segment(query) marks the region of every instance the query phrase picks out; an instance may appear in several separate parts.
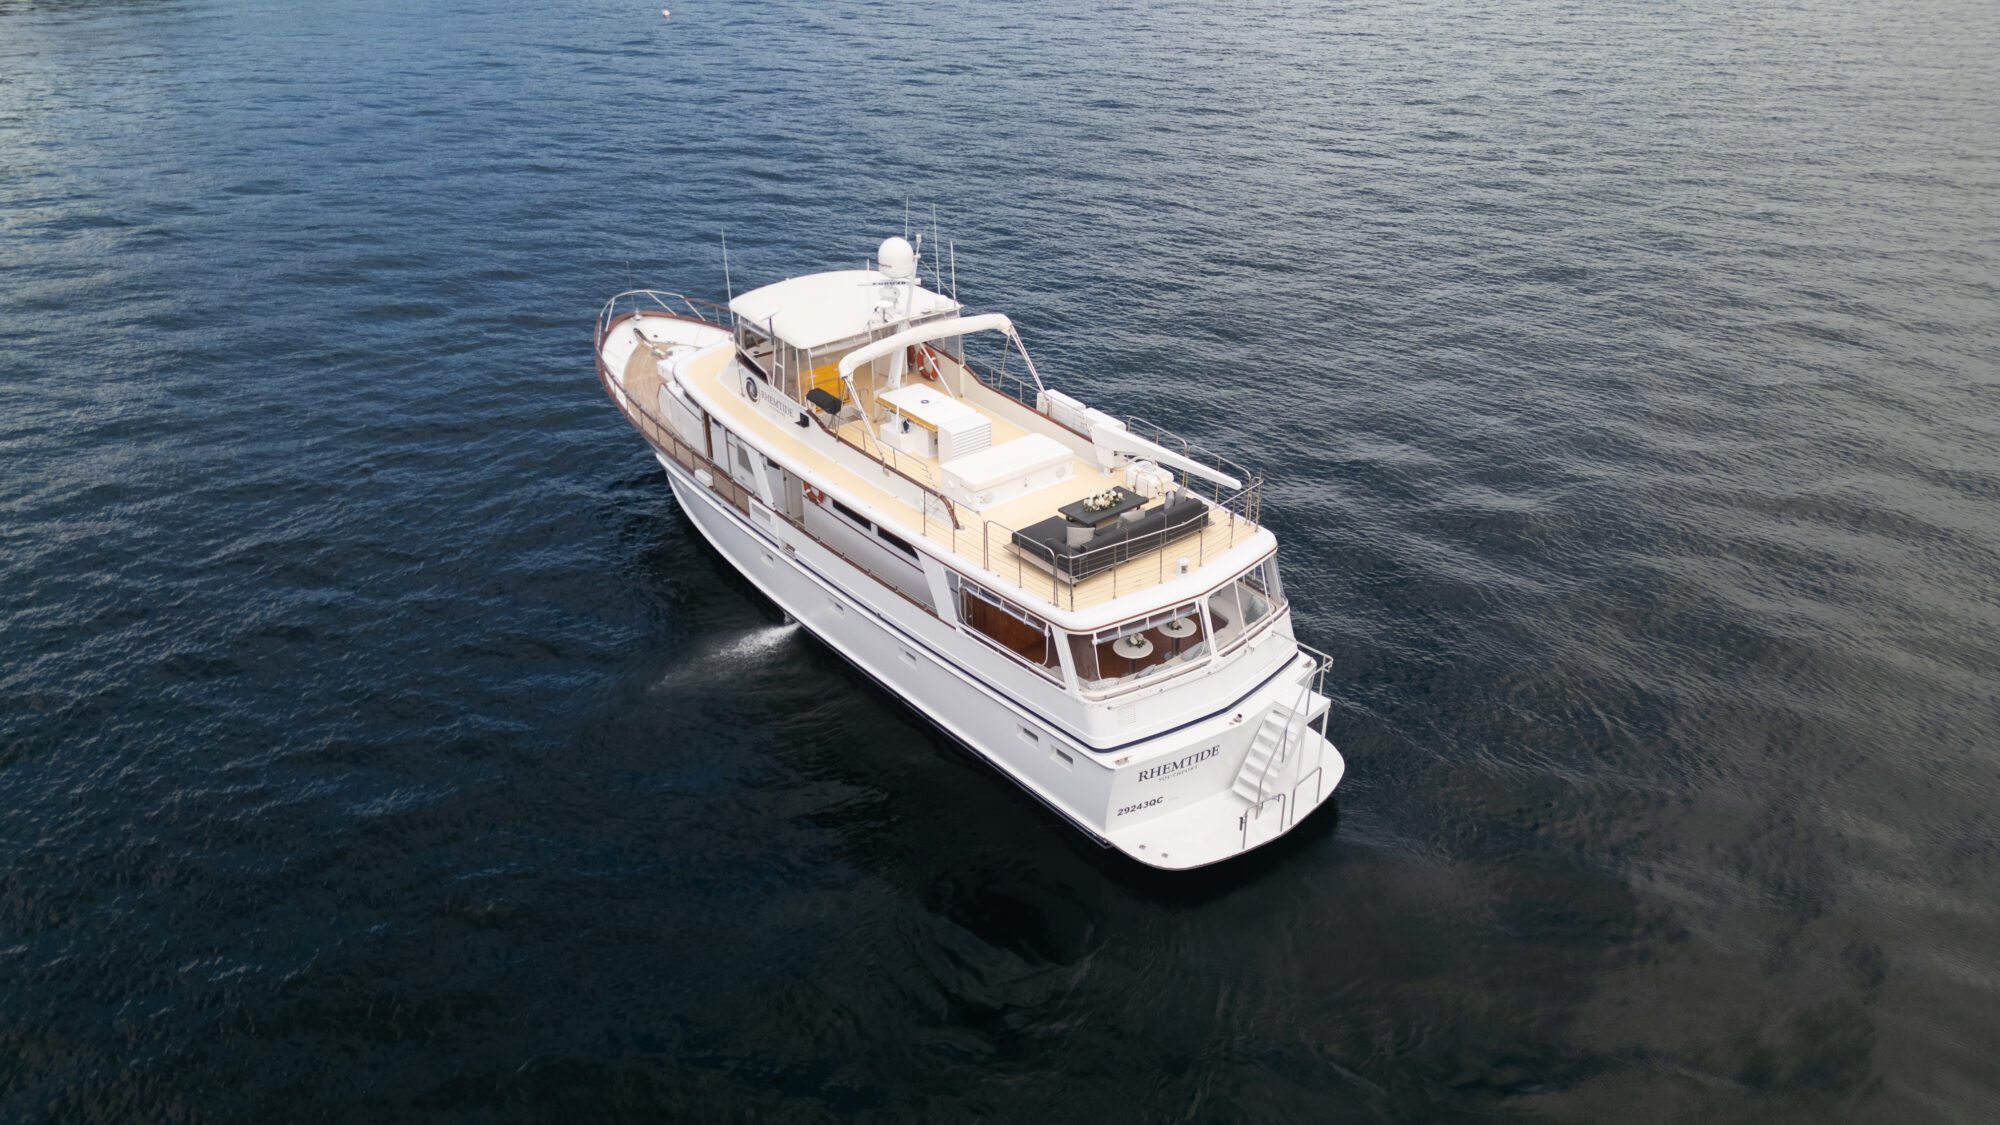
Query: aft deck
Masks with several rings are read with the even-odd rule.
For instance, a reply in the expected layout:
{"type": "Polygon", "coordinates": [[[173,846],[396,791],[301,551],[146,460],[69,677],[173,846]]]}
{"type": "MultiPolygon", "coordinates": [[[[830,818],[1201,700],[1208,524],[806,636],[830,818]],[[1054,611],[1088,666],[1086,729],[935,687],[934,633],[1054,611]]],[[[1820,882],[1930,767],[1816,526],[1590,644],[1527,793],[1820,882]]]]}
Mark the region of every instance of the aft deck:
{"type": "MultiPolygon", "coordinates": [[[[911,537],[926,539],[953,555],[961,568],[983,570],[1013,589],[998,592],[1071,610],[1090,608],[1179,578],[1182,559],[1193,573],[1256,536],[1262,529],[1234,507],[1202,499],[1209,511],[1207,525],[1077,580],[1057,576],[1047,563],[1015,547],[1014,532],[1054,515],[1060,507],[1125,483],[1123,472],[1108,472],[1079,456],[1072,456],[1067,479],[981,511],[947,500],[938,491],[945,474],[938,460],[886,447],[875,439],[867,422],[857,417],[841,421],[833,431],[839,440],[873,461],[859,471],[839,462],[801,436],[812,432],[783,422],[737,393],[744,372],[733,347],[717,347],[692,358],[686,377],[704,387],[727,426],[795,462],[822,487],[865,507],[878,523],[911,537]],[[880,483],[896,473],[933,494],[929,505],[912,504],[880,483]],[[936,510],[948,506],[951,518],[936,510]]],[[[924,385],[981,413],[991,422],[994,446],[1027,436],[1030,431],[1003,416],[1023,405],[980,382],[972,372],[953,363],[945,379],[924,385]]],[[[652,357],[640,348],[627,366],[626,385],[645,382],[652,357]]],[[[854,386],[861,411],[875,416],[878,386],[864,378],[854,386]]]]}

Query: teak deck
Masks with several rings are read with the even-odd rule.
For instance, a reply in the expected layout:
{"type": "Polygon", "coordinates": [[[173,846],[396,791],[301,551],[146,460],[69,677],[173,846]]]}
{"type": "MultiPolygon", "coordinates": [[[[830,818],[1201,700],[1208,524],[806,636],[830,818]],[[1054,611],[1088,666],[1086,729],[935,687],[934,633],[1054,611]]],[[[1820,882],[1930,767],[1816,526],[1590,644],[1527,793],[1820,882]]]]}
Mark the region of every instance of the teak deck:
{"type": "MultiPolygon", "coordinates": [[[[962,504],[953,504],[960,526],[934,516],[926,521],[923,511],[798,438],[796,427],[784,425],[740,396],[732,380],[741,376],[733,345],[719,345],[691,359],[687,377],[711,387],[729,428],[781,451],[808,470],[812,484],[832,487],[864,503],[878,522],[910,537],[927,539],[959,558],[961,566],[977,567],[1012,583],[1020,596],[1074,610],[1098,604],[1157,585],[1176,576],[1177,560],[1186,558],[1194,570],[1257,533],[1258,526],[1224,508],[1209,503],[1210,523],[1197,534],[1190,534],[1073,583],[1053,575],[1045,563],[1014,548],[1012,533],[1055,514],[1058,508],[1123,483],[1122,474],[1109,473],[1078,457],[1072,457],[1072,477],[981,512],[962,504]]],[[[870,456],[881,456],[909,477],[935,489],[942,476],[937,460],[879,446],[862,420],[850,420],[834,431],[842,441],[870,456]]],[[[648,348],[636,348],[624,371],[625,384],[636,396],[659,384],[656,361],[648,348]]],[[[994,446],[1025,436],[1028,432],[938,381],[930,386],[976,410],[991,421],[994,446]]],[[[861,408],[873,414],[876,385],[857,375],[856,390],[861,408]]],[[[977,382],[966,372],[964,385],[970,388],[977,382]]]]}

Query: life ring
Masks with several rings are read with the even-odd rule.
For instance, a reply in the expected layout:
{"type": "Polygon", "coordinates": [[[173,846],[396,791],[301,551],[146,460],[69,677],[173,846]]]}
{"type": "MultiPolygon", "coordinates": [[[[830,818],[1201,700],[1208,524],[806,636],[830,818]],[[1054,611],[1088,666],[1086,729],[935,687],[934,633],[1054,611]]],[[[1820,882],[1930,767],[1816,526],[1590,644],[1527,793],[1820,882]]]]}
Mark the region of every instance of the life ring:
{"type": "Polygon", "coordinates": [[[746,374],[744,380],[744,394],[747,400],[754,403],[758,400],[759,394],[758,381],[754,374],[746,374]]]}
{"type": "Polygon", "coordinates": [[[811,485],[808,484],[803,487],[804,494],[807,499],[816,504],[822,503],[825,499],[825,493],[811,485]]]}
{"type": "Polygon", "coordinates": [[[938,381],[941,377],[941,372],[934,352],[926,345],[917,345],[914,349],[918,354],[917,368],[922,377],[931,381],[938,381]]]}

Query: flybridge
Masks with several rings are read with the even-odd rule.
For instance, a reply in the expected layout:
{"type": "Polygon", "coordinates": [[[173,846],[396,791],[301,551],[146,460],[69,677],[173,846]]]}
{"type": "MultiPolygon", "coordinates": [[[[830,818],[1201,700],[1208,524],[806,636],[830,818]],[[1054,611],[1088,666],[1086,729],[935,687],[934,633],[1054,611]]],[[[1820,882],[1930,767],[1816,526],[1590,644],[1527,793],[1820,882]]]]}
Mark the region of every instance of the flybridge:
{"type": "Polygon", "coordinates": [[[792,429],[832,471],[830,487],[853,481],[852,503],[872,508],[881,521],[904,526],[1021,598],[1072,611],[1128,599],[1154,588],[1197,584],[1218,565],[1241,570],[1276,544],[1259,525],[1262,476],[1174,434],[1099,410],[1045,383],[1011,319],[999,313],[965,315],[957,302],[920,286],[909,244],[890,238],[881,248],[882,269],[834,271],[789,279],[736,296],[729,309],[737,365],[722,379],[737,405],[792,429]],[[1109,492],[1128,500],[1114,521],[1069,508],[1086,496],[1109,492]],[[975,340],[998,339],[997,363],[974,358],[975,340]]]}

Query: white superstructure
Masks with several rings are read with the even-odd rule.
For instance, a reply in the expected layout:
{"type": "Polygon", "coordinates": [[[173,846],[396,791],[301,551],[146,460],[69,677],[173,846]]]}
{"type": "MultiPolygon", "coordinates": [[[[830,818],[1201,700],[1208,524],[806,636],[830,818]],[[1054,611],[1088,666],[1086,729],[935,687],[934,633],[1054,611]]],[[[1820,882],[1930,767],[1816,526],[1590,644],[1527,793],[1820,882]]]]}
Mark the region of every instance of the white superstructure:
{"type": "Polygon", "coordinates": [[[1174,436],[1118,418],[1044,385],[1008,317],[964,314],[955,298],[922,287],[915,248],[898,237],[882,243],[875,268],[810,274],[737,295],[726,310],[646,289],[619,295],[600,315],[596,338],[599,377],[614,402],[653,448],[692,523],[753,583],[822,640],[1089,835],[1151,866],[1181,870],[1226,859],[1286,833],[1334,792],[1345,764],[1325,736],[1324,657],[1296,641],[1276,567],[1276,538],[1258,523],[1261,477],[1174,436]]]}

